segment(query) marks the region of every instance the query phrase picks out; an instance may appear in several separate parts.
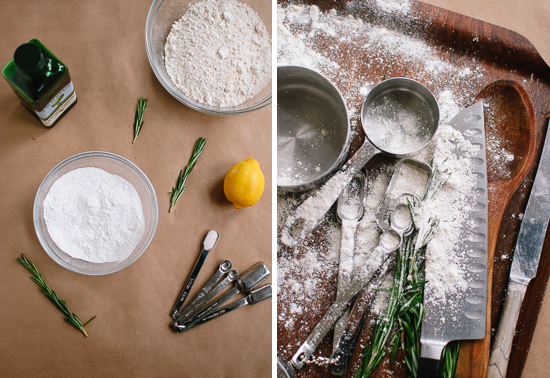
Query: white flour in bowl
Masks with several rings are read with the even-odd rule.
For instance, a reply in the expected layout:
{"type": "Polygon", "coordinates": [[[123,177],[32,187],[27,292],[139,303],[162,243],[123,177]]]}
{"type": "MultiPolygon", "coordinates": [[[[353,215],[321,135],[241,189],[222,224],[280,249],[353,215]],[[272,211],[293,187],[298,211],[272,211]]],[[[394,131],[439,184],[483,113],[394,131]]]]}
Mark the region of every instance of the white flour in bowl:
{"type": "Polygon", "coordinates": [[[247,5],[233,0],[207,0],[191,4],[182,17],[173,24],[165,45],[165,66],[168,74],[175,85],[186,95],[198,102],[212,106],[228,107],[238,105],[252,98],[265,88],[271,79],[271,42],[268,31],[258,14],[247,5]]]}
{"type": "Polygon", "coordinates": [[[139,196],[133,185],[121,177],[93,167],[74,169],[62,176],[53,183],[44,201],[44,218],[49,235],[61,250],[71,257],[95,263],[101,263],[121,261],[127,258],[133,251],[142,238],[145,228],[145,224],[142,204],[139,196]]]}

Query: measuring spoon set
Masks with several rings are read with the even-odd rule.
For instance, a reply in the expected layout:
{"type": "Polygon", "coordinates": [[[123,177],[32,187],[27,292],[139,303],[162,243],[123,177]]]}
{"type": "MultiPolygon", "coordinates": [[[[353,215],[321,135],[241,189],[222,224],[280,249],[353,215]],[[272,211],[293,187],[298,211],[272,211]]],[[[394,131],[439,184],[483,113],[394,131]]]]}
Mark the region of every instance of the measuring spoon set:
{"type": "Polygon", "coordinates": [[[220,235],[216,231],[210,230],[204,240],[203,248],[187,281],[171,313],[173,320],[170,327],[179,332],[183,332],[214,319],[243,306],[258,303],[272,296],[272,285],[268,284],[258,288],[255,288],[270,275],[269,269],[265,263],[261,262],[256,263],[241,275],[237,270],[233,269],[231,261],[225,260],[220,263],[217,269],[207,282],[189,302],[185,307],[185,303],[208,254],[216,245],[220,235]],[[222,307],[219,307],[237,294],[243,294],[244,297],[222,307]],[[232,283],[232,288],[215,298],[219,294],[232,283]]]}
{"type": "MultiPolygon", "coordinates": [[[[391,203],[390,198],[403,164],[413,165],[427,173],[426,186],[422,189],[426,192],[432,173],[431,168],[427,165],[418,161],[406,158],[398,162],[386,191],[377,221],[382,231],[378,245],[375,251],[371,256],[380,260],[376,263],[371,265],[380,267],[367,278],[354,275],[350,276],[338,274],[338,288],[336,300],[294,355],[290,363],[285,365],[286,369],[301,369],[305,364],[316,363],[325,365],[336,375],[344,375],[368,313],[368,308],[362,309],[358,304],[357,298],[364,296],[364,292],[374,281],[383,277],[388,270],[390,261],[389,256],[401,246],[403,237],[411,233],[413,225],[408,206],[409,197],[414,200],[419,200],[414,193],[402,193],[395,202],[391,203]],[[330,358],[322,358],[313,359],[313,353],[330,330],[338,327],[333,345],[333,352],[330,358]],[[390,205],[392,210],[387,210],[390,205]]],[[[338,200],[337,209],[339,219],[346,219],[344,214],[354,214],[351,220],[359,220],[363,212],[363,203],[362,198],[364,194],[365,176],[360,172],[345,189],[338,200]],[[354,203],[355,209],[347,209],[342,212],[343,207],[354,203]]]]}

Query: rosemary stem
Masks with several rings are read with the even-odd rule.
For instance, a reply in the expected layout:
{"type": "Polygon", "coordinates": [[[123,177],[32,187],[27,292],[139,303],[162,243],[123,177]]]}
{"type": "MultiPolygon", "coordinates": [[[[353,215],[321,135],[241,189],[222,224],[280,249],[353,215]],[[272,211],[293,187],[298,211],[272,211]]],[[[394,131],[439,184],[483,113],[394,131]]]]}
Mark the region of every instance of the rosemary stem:
{"type": "Polygon", "coordinates": [[[193,152],[185,169],[181,170],[180,171],[177,181],[176,186],[172,188],[171,196],[171,204],[169,210],[170,213],[172,209],[175,206],[179,199],[182,195],[186,188],[185,184],[186,184],[188,178],[195,166],[197,162],[199,157],[202,153],[207,140],[201,137],[196,141],[193,152]]]}
{"type": "MultiPolygon", "coordinates": [[[[54,291],[49,288],[42,275],[38,270],[33,262],[27,259],[25,255],[23,254],[15,260],[20,263],[32,273],[34,276],[29,278],[42,289],[41,291],[52,301],[65,316],[65,321],[81,331],[87,338],[88,336],[79,318],[73,313],[69,309],[65,301],[61,300],[54,291]]],[[[95,316],[86,323],[87,324],[96,317],[95,316]]]]}
{"type": "Polygon", "coordinates": [[[144,97],[140,97],[136,111],[134,123],[134,138],[132,143],[134,144],[142,128],[144,122],[143,119],[144,112],[147,106],[147,101],[149,100],[142,98],[144,97]]]}
{"type": "MultiPolygon", "coordinates": [[[[359,367],[357,377],[368,378],[383,359],[388,351],[387,343],[396,323],[399,328],[396,335],[391,339],[390,344],[394,345],[393,357],[397,343],[401,338],[401,347],[405,352],[405,363],[411,375],[416,378],[418,374],[418,362],[420,355],[420,336],[422,320],[425,315],[423,300],[425,283],[424,264],[427,245],[432,238],[439,223],[439,219],[430,219],[427,225],[419,227],[414,218],[415,208],[421,204],[416,201],[408,202],[409,211],[413,226],[413,233],[403,238],[403,242],[396,254],[396,269],[394,275],[394,280],[388,305],[384,315],[377,320],[373,333],[371,344],[365,348],[363,365],[359,367]]],[[[432,167],[433,175],[422,201],[431,199],[446,182],[450,176],[450,172],[440,172],[436,166],[432,167]]]]}

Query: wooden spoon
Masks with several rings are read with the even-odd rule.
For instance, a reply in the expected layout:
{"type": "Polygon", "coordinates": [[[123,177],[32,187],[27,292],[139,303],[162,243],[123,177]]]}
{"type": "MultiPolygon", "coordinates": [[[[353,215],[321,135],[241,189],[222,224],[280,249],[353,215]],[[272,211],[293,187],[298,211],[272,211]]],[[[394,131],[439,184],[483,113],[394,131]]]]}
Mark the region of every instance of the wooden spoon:
{"type": "Polygon", "coordinates": [[[487,377],[487,372],[490,352],[491,332],[491,309],[493,265],[498,234],[504,212],[511,197],[533,163],[536,144],[536,122],[534,109],[530,98],[526,90],[518,83],[506,80],[499,80],[488,85],[479,93],[474,102],[483,100],[484,108],[487,157],[488,197],[489,201],[488,208],[489,217],[488,230],[488,268],[486,330],[484,339],[472,341],[462,341],[457,370],[457,375],[461,377],[487,377]]]}

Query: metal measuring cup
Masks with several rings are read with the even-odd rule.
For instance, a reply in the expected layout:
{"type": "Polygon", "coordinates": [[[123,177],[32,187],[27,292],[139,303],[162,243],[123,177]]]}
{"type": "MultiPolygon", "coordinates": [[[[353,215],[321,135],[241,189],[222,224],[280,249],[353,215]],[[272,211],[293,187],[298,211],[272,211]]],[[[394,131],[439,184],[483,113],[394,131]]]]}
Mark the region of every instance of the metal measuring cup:
{"type": "Polygon", "coordinates": [[[290,246],[298,244],[312,231],[337,199],[342,190],[348,185],[352,178],[372,157],[381,152],[398,157],[405,157],[415,154],[425,147],[431,140],[437,129],[439,121],[439,108],[434,96],[425,86],[418,82],[407,78],[393,78],[384,81],[375,86],[369,93],[363,105],[361,115],[362,125],[366,135],[365,142],[360,148],[339,171],[293,212],[287,219],[281,233],[281,242],[290,246]]]}

